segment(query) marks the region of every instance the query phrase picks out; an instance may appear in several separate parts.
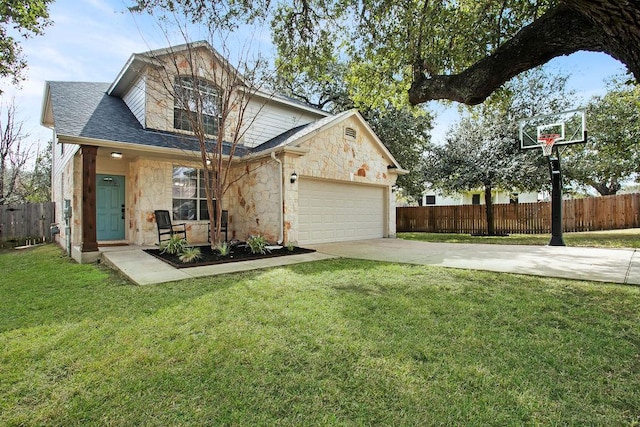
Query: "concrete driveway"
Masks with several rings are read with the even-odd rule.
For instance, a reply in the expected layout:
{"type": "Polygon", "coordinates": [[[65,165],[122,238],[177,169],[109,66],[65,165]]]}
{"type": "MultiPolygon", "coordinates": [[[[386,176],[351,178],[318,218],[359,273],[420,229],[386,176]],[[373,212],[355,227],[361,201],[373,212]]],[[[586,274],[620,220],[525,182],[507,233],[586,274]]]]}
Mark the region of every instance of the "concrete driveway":
{"type": "Polygon", "coordinates": [[[306,246],[319,252],[330,255],[351,258],[438,266],[554,277],[640,285],[640,257],[634,249],[612,249],[568,247],[479,244],[429,243],[398,239],[374,239],[359,241],[310,245],[306,246]]]}

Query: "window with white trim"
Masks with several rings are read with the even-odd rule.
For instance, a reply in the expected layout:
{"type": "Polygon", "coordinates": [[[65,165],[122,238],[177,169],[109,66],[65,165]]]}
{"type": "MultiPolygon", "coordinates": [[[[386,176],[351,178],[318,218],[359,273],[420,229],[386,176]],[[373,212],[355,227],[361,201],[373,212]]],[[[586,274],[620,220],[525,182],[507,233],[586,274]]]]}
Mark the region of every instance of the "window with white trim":
{"type": "Polygon", "coordinates": [[[219,92],[213,84],[205,80],[190,78],[192,77],[177,77],[175,81],[174,92],[174,128],[193,132],[194,128],[194,122],[201,123],[202,128],[206,134],[213,135],[217,133],[221,109],[219,92]],[[200,117],[201,122],[197,121],[200,117]]]}
{"type": "Polygon", "coordinates": [[[209,220],[204,177],[204,171],[200,169],[181,166],[173,166],[172,190],[173,206],[173,220],[209,220]]]}

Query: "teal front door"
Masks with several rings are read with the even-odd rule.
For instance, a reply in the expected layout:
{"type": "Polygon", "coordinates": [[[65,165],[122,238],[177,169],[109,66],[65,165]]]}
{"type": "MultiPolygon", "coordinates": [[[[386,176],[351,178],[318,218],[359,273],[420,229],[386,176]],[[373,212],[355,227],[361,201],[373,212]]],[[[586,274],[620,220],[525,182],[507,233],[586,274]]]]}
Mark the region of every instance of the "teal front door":
{"type": "Polygon", "coordinates": [[[124,240],[125,236],[125,177],[116,175],[107,175],[97,174],[96,213],[96,228],[98,241],[124,240]]]}

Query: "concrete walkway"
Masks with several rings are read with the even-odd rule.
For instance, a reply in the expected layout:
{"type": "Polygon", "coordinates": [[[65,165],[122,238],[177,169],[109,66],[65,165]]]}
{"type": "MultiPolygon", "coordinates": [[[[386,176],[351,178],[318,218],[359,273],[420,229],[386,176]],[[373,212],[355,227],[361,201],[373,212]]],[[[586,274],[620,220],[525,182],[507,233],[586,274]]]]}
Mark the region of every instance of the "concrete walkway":
{"type": "Polygon", "coordinates": [[[233,273],[271,267],[288,265],[334,258],[335,256],[317,252],[297,255],[293,255],[256,260],[197,267],[177,269],[145,252],[140,248],[135,249],[104,251],[101,258],[104,263],[119,271],[135,283],[139,285],[147,285],[229,273],[233,273]]]}
{"type": "Polygon", "coordinates": [[[640,253],[632,249],[613,249],[509,245],[428,243],[397,239],[374,239],[361,241],[311,245],[305,246],[317,251],[313,253],[200,267],[177,269],[136,248],[105,251],[102,255],[103,261],[121,272],[135,283],[142,285],[159,283],[301,263],[339,257],[470,269],[584,280],[640,285],[640,253]]]}
{"type": "Polygon", "coordinates": [[[562,278],[640,285],[640,253],[633,249],[609,249],[595,248],[481,244],[431,243],[397,239],[374,239],[362,241],[312,245],[308,247],[322,253],[335,256],[382,261],[395,262],[523,274],[562,278]]]}

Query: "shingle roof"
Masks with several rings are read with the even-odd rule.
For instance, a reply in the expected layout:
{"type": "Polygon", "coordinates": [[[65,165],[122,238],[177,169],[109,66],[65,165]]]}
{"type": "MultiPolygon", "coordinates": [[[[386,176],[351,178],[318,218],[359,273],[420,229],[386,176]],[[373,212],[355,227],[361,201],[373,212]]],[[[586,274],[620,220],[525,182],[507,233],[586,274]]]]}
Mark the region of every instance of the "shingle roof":
{"type": "Polygon", "coordinates": [[[292,144],[304,136],[313,132],[334,121],[339,121],[343,117],[353,113],[353,110],[349,110],[339,114],[326,117],[311,123],[305,124],[289,130],[253,148],[253,153],[264,151],[272,148],[281,147],[292,144]]]}
{"type": "MultiPolygon", "coordinates": [[[[112,141],[158,147],[171,148],[177,148],[198,151],[198,140],[192,137],[149,129],[144,129],[122,99],[115,96],[109,96],[106,92],[110,85],[109,83],[78,82],[48,82],[50,93],[56,132],[59,135],[112,141]]],[[[224,154],[228,154],[230,145],[223,142],[224,154]]],[[[246,154],[246,150],[236,150],[236,156],[246,154]]]]}
{"type": "Polygon", "coordinates": [[[308,123],[303,125],[298,126],[286,131],[279,135],[253,148],[252,151],[255,153],[263,151],[280,146],[281,145],[286,145],[285,142],[290,142],[298,138],[297,134],[299,133],[302,135],[302,130],[314,124],[312,123],[308,123]]]}

